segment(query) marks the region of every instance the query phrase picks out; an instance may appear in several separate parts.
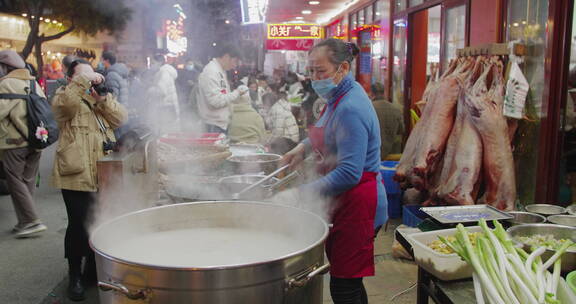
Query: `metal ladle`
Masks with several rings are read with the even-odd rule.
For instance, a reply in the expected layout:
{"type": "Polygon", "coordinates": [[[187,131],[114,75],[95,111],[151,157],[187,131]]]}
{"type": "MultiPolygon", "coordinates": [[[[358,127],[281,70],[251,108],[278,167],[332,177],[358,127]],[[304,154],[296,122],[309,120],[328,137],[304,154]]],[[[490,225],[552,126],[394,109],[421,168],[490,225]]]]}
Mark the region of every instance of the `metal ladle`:
{"type": "Polygon", "coordinates": [[[290,165],[285,165],[271,173],[272,174],[268,175],[257,182],[245,188],[239,192],[233,194],[233,199],[237,199],[243,194],[261,185],[272,178],[276,175],[285,170],[289,168],[290,165]]]}

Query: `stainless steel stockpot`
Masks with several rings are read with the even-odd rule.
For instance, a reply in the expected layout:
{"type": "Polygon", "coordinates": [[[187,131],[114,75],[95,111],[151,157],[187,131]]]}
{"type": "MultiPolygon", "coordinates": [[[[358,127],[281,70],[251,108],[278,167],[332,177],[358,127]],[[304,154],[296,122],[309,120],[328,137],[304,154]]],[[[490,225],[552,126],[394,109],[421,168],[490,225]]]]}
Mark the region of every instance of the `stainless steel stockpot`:
{"type": "MultiPolygon", "coordinates": [[[[324,242],[328,233],[328,226],[320,217],[306,211],[290,207],[256,202],[222,201],[177,204],[147,209],[121,216],[97,227],[91,235],[90,243],[96,254],[101,303],[148,303],[177,304],[181,303],[256,304],[322,304],[322,280],[319,275],[328,271],[329,265],[324,263],[324,242]],[[192,262],[188,267],[172,267],[144,264],[110,255],[111,248],[133,237],[148,233],[170,230],[205,228],[233,227],[239,229],[263,229],[297,239],[293,253],[249,264],[197,266],[192,262]]],[[[234,255],[234,248],[230,248],[230,254],[234,255]]]]}

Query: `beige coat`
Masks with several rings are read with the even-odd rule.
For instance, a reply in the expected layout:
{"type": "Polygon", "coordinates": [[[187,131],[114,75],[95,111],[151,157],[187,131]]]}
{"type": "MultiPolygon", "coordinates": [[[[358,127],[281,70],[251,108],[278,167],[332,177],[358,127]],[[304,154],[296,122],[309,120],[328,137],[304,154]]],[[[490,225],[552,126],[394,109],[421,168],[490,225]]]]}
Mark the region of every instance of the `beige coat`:
{"type": "MultiPolygon", "coordinates": [[[[231,122],[230,122],[228,135],[231,141],[237,143],[257,144],[264,142],[266,134],[264,120],[254,109],[251,104],[247,102],[233,105],[233,112],[231,122]]],[[[243,96],[239,98],[245,98],[243,96]]]]}
{"type": "MultiPolygon", "coordinates": [[[[23,99],[0,99],[0,150],[20,148],[28,146],[28,141],[20,134],[28,134],[27,119],[27,112],[26,101],[23,99]]],[[[21,94],[25,95],[29,92],[25,91],[30,87],[30,80],[34,79],[27,69],[17,69],[0,79],[0,94],[21,94]]],[[[36,84],[36,93],[40,96],[45,97],[40,85],[36,84]]]]}
{"type": "Polygon", "coordinates": [[[96,165],[97,161],[104,156],[103,145],[107,136],[110,141],[115,141],[113,130],[119,127],[127,119],[127,113],[125,108],[117,102],[111,94],[107,95],[105,101],[97,104],[93,97],[87,93],[91,85],[85,77],[79,76],[66,86],[61,88],[57,91],[52,103],[52,108],[60,130],[60,137],[54,164],[53,175],[53,183],[56,188],[79,191],[96,192],[98,188],[96,165]],[[95,117],[94,111],[107,128],[106,137],[101,131],[95,117]],[[94,113],[90,108],[83,100],[87,101],[93,107],[94,113]]]}

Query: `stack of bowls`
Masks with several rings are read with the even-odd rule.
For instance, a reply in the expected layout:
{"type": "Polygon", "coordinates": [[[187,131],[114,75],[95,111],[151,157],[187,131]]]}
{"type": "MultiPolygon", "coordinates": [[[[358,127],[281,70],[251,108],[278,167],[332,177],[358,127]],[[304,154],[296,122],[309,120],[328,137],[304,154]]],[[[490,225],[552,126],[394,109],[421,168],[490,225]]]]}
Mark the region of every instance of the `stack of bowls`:
{"type": "Polygon", "coordinates": [[[510,223],[511,227],[512,226],[527,224],[532,224],[543,223],[546,221],[546,217],[543,216],[535,213],[518,211],[511,211],[507,213],[513,216],[513,218],[506,221],[510,223]]]}
{"type": "Polygon", "coordinates": [[[531,204],[533,205],[528,205],[524,207],[526,211],[533,213],[536,213],[545,216],[558,215],[566,213],[566,209],[560,206],[548,204],[531,204]]]}

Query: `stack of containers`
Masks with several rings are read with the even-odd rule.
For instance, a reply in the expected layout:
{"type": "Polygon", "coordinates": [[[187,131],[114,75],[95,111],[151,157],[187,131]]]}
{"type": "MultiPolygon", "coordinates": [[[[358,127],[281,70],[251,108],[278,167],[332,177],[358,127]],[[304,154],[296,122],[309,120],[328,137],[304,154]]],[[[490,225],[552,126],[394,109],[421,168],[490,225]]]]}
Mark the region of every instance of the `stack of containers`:
{"type": "Polygon", "coordinates": [[[388,203],[388,214],[390,218],[400,218],[402,215],[402,207],[401,202],[402,192],[400,187],[398,183],[392,179],[394,175],[399,162],[397,161],[383,161],[381,164],[380,170],[385,187],[387,195],[388,203]]]}

